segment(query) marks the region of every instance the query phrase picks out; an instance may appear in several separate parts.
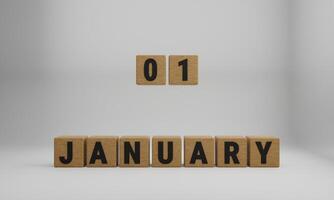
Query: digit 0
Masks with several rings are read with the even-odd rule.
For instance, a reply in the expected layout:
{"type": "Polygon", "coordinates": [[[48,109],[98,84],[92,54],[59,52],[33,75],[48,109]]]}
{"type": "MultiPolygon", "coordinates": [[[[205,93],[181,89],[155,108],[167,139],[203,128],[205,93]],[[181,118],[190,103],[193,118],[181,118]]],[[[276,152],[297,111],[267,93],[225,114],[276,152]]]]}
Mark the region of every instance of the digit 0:
{"type": "Polygon", "coordinates": [[[144,75],[147,81],[154,81],[156,79],[157,75],[157,63],[154,59],[150,58],[146,60],[144,64],[144,75]],[[151,74],[150,72],[151,70],[151,74]]]}

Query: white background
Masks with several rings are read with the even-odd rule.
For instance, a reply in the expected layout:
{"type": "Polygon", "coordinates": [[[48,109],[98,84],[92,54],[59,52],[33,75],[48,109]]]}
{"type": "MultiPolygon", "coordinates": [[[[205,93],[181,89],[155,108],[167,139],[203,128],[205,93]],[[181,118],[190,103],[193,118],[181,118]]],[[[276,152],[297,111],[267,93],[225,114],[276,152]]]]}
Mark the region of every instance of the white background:
{"type": "Polygon", "coordinates": [[[334,70],[333,42],[334,28],[334,2],[330,0],[264,0],[240,1],[236,0],[182,1],[147,1],[39,1],[1,0],[0,6],[0,139],[2,164],[0,168],[0,199],[47,199],[52,198],[83,199],[87,198],[118,199],[156,199],[158,194],[161,198],[221,199],[225,195],[230,198],[280,198],[328,199],[332,196],[334,148],[332,144],[334,125],[334,70]],[[125,169],[56,169],[52,168],[53,148],[53,137],[62,134],[149,135],[249,135],[260,134],[280,136],[282,145],[281,168],[277,169],[125,169]],[[139,86],[135,84],[135,58],[136,54],[195,54],[199,56],[199,86],[139,86]]]}

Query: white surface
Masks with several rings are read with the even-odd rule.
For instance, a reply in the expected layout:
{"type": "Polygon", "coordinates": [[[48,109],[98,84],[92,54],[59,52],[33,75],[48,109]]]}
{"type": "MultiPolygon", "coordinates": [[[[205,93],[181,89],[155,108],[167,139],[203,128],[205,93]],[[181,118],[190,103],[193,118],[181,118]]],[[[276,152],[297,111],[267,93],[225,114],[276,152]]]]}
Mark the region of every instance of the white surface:
{"type": "Polygon", "coordinates": [[[280,136],[284,145],[293,141],[322,155],[333,158],[333,68],[333,0],[263,0],[241,1],[222,0],[200,1],[158,1],[154,0],[132,1],[79,1],[1,0],[0,5],[0,148],[1,163],[0,168],[0,199],[140,199],[175,198],[204,199],[333,199],[333,162],[297,149],[282,149],[282,167],[278,169],[184,169],[119,169],[55,169],[51,167],[53,146],[50,137],[61,134],[150,134],[210,134],[214,135],[229,134],[271,134],[280,136]],[[135,83],[135,54],[198,54],[200,61],[199,85],[195,87],[138,87],[135,83]],[[50,149],[33,150],[20,147],[25,144],[46,146],[50,149]]]}
{"type": "Polygon", "coordinates": [[[325,159],[298,149],[284,148],[281,152],[281,168],[157,168],[52,168],[52,162],[53,152],[51,147],[50,149],[37,149],[33,150],[19,149],[12,151],[8,149],[2,149],[0,154],[2,161],[0,168],[0,199],[51,199],[69,199],[149,199],[264,199],[333,199],[334,193],[333,189],[334,181],[334,162],[330,162],[325,159]]]}
{"type": "Polygon", "coordinates": [[[292,62],[291,87],[293,91],[291,97],[291,113],[293,117],[291,131],[300,145],[309,148],[322,154],[325,153],[334,158],[334,150],[332,142],[334,139],[334,125],[333,121],[334,117],[334,55],[334,24],[332,19],[334,19],[334,0],[297,0],[295,3],[295,8],[292,14],[293,20],[292,48],[294,49],[294,54],[292,62]]]}
{"type": "Polygon", "coordinates": [[[253,0],[249,1],[219,0],[200,1],[188,0],[142,0],[138,1],[122,0],[52,0],[48,1],[32,0],[0,0],[0,7],[0,112],[0,144],[33,145],[47,146],[53,136],[65,134],[108,134],[183,135],[206,134],[218,135],[225,134],[233,135],[262,134],[274,135],[290,139],[291,135],[289,127],[290,108],[288,63],[289,41],[289,5],[286,0],[253,0]],[[199,86],[139,86],[135,84],[135,58],[137,54],[197,54],[199,58],[199,86]]]}

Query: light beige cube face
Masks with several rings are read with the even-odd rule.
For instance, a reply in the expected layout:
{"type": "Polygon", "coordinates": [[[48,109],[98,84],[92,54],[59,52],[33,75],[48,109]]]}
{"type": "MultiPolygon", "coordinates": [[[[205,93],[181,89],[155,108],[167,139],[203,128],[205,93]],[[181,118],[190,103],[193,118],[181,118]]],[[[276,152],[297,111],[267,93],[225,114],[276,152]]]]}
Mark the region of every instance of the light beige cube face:
{"type": "Polygon", "coordinates": [[[54,167],[84,167],[86,163],[85,162],[85,158],[86,136],[61,136],[54,138],[54,167]]]}
{"type": "Polygon", "coordinates": [[[150,137],[146,136],[121,136],[119,140],[119,166],[122,167],[149,167],[150,165],[150,137]]]}
{"type": "Polygon", "coordinates": [[[246,167],[247,165],[247,141],[246,137],[240,136],[216,136],[216,163],[218,167],[246,167]]]}
{"type": "Polygon", "coordinates": [[[162,55],[137,55],[136,58],[136,83],[139,85],[165,85],[166,83],[166,56],[162,55]]]}
{"type": "Polygon", "coordinates": [[[215,164],[215,153],[214,155],[215,147],[215,141],[213,137],[209,136],[185,136],[184,139],[184,166],[187,167],[213,167],[215,164]]]}
{"type": "Polygon", "coordinates": [[[174,85],[197,85],[198,83],[198,56],[196,55],[173,55],[169,56],[169,84],[174,85]]]}
{"type": "Polygon", "coordinates": [[[152,139],[152,166],[155,167],[181,167],[181,147],[182,149],[181,142],[181,137],[179,136],[154,136],[152,139]]]}
{"type": "Polygon", "coordinates": [[[86,164],[87,162],[87,167],[116,167],[117,165],[117,151],[118,137],[114,136],[92,136],[87,138],[87,157],[86,164]]]}
{"type": "Polygon", "coordinates": [[[248,166],[253,167],[279,167],[280,165],[280,145],[279,138],[275,137],[261,136],[249,136],[247,137],[248,149],[248,166]]]}

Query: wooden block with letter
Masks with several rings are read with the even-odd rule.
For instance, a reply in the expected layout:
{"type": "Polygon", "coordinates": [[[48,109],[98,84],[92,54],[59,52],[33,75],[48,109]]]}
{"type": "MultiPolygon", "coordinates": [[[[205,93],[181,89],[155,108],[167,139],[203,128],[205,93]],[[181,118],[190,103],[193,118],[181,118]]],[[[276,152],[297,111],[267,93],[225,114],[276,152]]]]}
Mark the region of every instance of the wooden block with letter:
{"type": "Polygon", "coordinates": [[[166,83],[166,57],[163,55],[137,55],[136,58],[136,83],[139,85],[165,85],[166,83]]]}
{"type": "Polygon", "coordinates": [[[119,166],[122,167],[149,167],[150,163],[150,137],[146,136],[121,136],[119,140],[119,166]]]}
{"type": "Polygon", "coordinates": [[[174,85],[197,85],[198,83],[198,56],[196,55],[173,55],[169,56],[169,84],[174,85]]]}
{"type": "Polygon", "coordinates": [[[185,167],[213,167],[215,163],[214,159],[215,157],[214,153],[215,145],[214,138],[210,136],[185,136],[184,139],[184,163],[185,167]]]}
{"type": "Polygon", "coordinates": [[[247,141],[246,137],[240,136],[216,136],[216,163],[218,167],[246,167],[247,165],[247,141]]]}
{"type": "Polygon", "coordinates": [[[86,140],[87,136],[59,136],[54,138],[54,167],[84,167],[86,163],[85,162],[85,156],[86,140]]]}
{"type": "Polygon", "coordinates": [[[117,149],[118,137],[114,136],[91,136],[87,138],[87,160],[86,162],[88,167],[116,167],[117,165],[117,149]]]}
{"type": "Polygon", "coordinates": [[[154,136],[152,139],[152,166],[155,167],[181,167],[181,137],[179,136],[154,136]]]}
{"type": "Polygon", "coordinates": [[[248,166],[253,167],[279,167],[280,165],[280,143],[279,138],[275,137],[265,136],[249,136],[247,137],[248,149],[248,166]]]}

